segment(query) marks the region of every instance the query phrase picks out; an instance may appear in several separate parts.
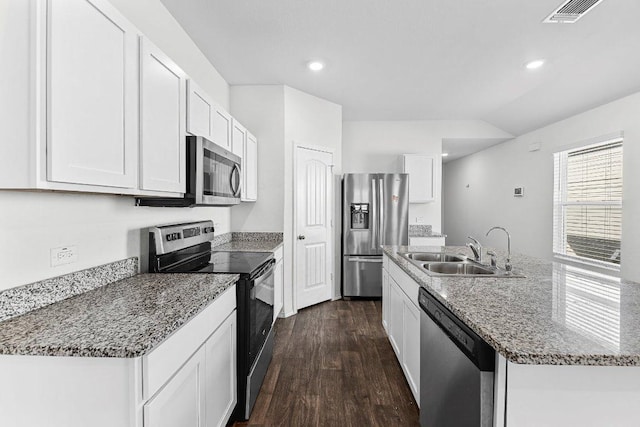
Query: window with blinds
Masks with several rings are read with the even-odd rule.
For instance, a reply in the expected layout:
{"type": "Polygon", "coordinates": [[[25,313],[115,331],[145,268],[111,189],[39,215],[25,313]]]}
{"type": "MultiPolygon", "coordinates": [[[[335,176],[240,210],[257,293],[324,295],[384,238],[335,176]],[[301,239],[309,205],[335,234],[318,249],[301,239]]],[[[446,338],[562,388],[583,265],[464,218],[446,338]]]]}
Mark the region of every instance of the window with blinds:
{"type": "Polygon", "coordinates": [[[554,154],[554,227],[553,250],[556,255],[587,263],[594,263],[611,268],[619,268],[620,260],[622,205],[623,140],[618,139],[560,152],[554,154]]]}

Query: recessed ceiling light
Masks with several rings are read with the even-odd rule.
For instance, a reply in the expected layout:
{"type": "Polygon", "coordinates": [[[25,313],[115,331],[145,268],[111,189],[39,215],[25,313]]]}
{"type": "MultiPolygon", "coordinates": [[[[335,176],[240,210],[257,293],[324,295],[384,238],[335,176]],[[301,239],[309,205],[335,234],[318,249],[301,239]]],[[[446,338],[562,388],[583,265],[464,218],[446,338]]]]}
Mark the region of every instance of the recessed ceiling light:
{"type": "Polygon", "coordinates": [[[317,61],[313,61],[308,63],[308,68],[313,71],[319,71],[323,69],[324,68],[324,64],[321,62],[317,61]]]}
{"type": "Polygon", "coordinates": [[[534,60],[527,63],[525,64],[526,68],[531,70],[540,68],[545,62],[543,59],[537,59],[539,60],[534,60]]]}
{"type": "Polygon", "coordinates": [[[444,152],[442,153],[442,157],[447,157],[449,154],[450,153],[444,152]]]}

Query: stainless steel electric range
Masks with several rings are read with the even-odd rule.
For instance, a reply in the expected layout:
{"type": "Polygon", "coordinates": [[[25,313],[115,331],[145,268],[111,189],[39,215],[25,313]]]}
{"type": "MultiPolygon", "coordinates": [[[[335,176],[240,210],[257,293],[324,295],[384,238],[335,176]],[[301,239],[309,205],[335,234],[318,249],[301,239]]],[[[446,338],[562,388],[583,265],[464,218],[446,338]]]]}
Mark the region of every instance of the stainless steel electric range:
{"type": "Polygon", "coordinates": [[[231,273],[241,275],[236,287],[238,328],[237,347],[237,382],[238,396],[236,409],[232,417],[235,421],[248,419],[272,357],[274,338],[272,330],[274,292],[274,270],[275,262],[273,254],[261,252],[218,252],[212,249],[214,230],[212,221],[197,222],[151,227],[149,231],[149,271],[157,273],[231,273]]]}

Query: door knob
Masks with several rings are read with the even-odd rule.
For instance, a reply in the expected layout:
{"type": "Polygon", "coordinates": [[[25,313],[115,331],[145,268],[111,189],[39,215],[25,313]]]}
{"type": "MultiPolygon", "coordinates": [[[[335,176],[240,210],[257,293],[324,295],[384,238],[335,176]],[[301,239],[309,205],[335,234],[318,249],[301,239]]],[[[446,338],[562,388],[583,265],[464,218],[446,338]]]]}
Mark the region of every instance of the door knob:
{"type": "Polygon", "coordinates": [[[298,240],[304,240],[306,237],[303,235],[298,235],[298,240]]]}

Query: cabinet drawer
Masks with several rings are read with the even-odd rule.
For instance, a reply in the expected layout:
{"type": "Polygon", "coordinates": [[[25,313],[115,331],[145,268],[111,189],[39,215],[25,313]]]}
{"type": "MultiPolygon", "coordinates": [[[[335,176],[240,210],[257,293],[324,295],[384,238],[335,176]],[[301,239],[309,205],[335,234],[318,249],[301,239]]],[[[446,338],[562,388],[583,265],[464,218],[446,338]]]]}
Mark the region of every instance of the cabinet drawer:
{"type": "Polygon", "coordinates": [[[228,289],[201,312],[174,333],[150,353],[142,358],[143,380],[143,399],[147,400],[157,392],[171,377],[198,349],[236,307],[236,284],[228,289]]]}
{"type": "Polygon", "coordinates": [[[389,274],[395,281],[402,290],[413,304],[418,308],[418,301],[419,287],[418,283],[403,271],[398,265],[393,262],[389,262],[389,274]]]}

